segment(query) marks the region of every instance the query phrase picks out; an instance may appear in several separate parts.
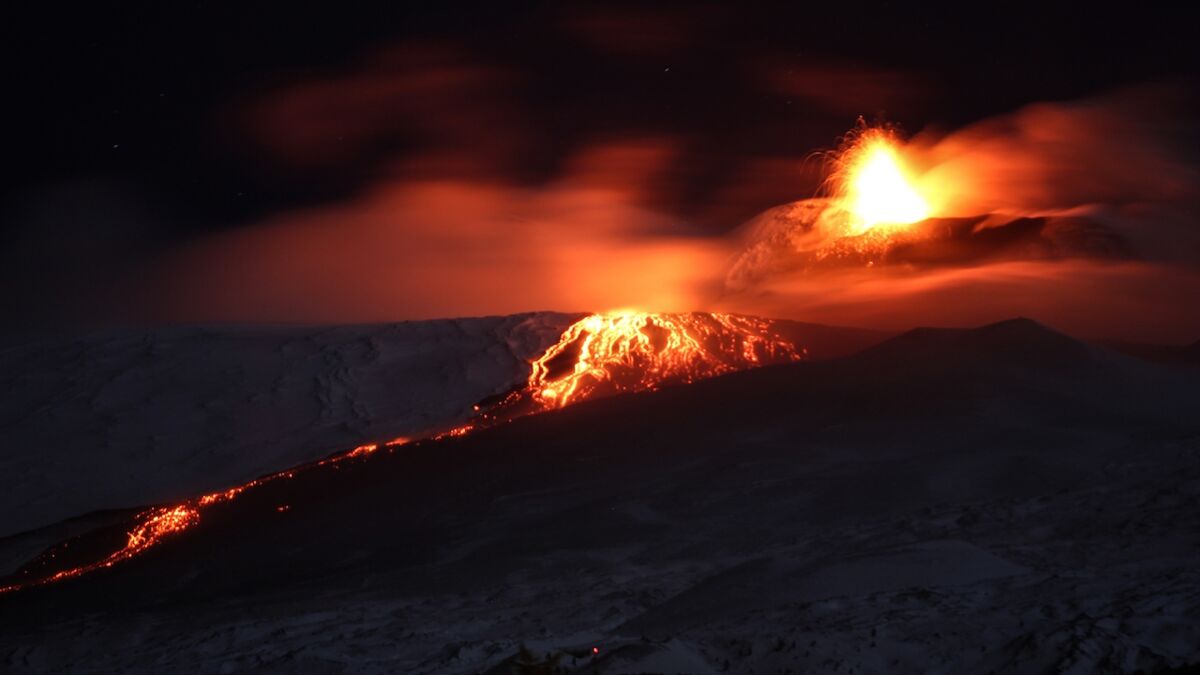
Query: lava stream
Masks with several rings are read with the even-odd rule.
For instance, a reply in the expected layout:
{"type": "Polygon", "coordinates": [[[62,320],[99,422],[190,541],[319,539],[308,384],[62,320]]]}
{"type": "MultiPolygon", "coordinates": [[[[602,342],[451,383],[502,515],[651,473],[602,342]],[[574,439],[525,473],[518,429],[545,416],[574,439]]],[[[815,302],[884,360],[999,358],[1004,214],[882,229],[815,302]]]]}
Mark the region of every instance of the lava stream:
{"type": "Polygon", "coordinates": [[[534,362],[527,390],[541,409],[559,408],[576,401],[611,393],[651,390],[668,383],[692,381],[767,363],[795,360],[801,358],[792,344],[772,332],[769,321],[726,314],[652,314],[641,312],[613,312],[588,316],[569,327],[559,341],[534,362]],[[557,373],[554,365],[565,360],[570,365],[557,373]]]}
{"type": "MultiPolygon", "coordinates": [[[[619,393],[653,390],[667,384],[684,383],[759,366],[800,360],[805,353],[777,333],[769,320],[715,313],[658,314],[632,311],[621,311],[589,315],[568,327],[557,342],[531,364],[531,373],[524,385],[488,407],[476,406],[477,414],[468,423],[427,437],[430,441],[459,436],[520,417],[559,408],[593,398],[619,393]]],[[[112,566],[146,552],[163,541],[198,525],[204,508],[233,500],[248,490],[270,482],[293,478],[297,472],[318,469],[375,453],[383,447],[392,450],[420,439],[398,438],[382,444],[367,444],[313,463],[261,477],[223,491],[206,494],[177,505],[150,508],[137,514],[122,547],[96,560],[60,569],[55,559],[65,557],[72,541],[50,548],[14,574],[11,582],[0,586],[0,594],[80,576],[112,566]]]]}

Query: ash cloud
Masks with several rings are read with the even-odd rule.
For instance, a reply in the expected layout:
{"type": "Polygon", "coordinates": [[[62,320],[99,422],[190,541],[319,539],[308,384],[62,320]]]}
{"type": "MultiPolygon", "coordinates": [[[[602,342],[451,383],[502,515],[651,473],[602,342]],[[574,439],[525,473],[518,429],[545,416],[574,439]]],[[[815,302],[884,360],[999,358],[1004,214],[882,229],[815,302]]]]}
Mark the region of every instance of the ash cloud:
{"type": "Polygon", "coordinates": [[[1194,129],[1188,121],[1195,103],[1174,87],[1158,86],[1123,91],[1090,100],[1065,103],[1040,103],[948,133],[927,132],[916,136],[906,150],[927,193],[945,197],[932,206],[943,219],[917,224],[884,247],[864,253],[835,240],[817,224],[824,202],[812,200],[779,207],[748,223],[739,234],[743,246],[726,278],[725,306],[816,321],[902,328],[917,324],[966,325],[1017,315],[1030,316],[1075,334],[1098,337],[1186,342],[1200,334],[1200,319],[1194,310],[1200,300],[1200,188],[1194,129]]]}
{"type": "MultiPolygon", "coordinates": [[[[717,309],[833,323],[900,328],[921,324],[961,325],[1025,314],[1074,333],[1132,339],[1191,340],[1200,332],[1194,313],[1200,250],[1197,240],[1197,166],[1187,98],[1171,87],[1144,88],[1086,101],[1037,104],[948,133],[926,130],[913,138],[908,150],[923,179],[949,198],[935,208],[959,224],[939,226],[955,235],[894,248],[885,259],[809,264],[803,256],[814,245],[810,215],[821,203],[808,199],[764,214],[730,233],[730,227],[768,206],[813,193],[823,177],[821,165],[802,152],[743,151],[718,173],[700,175],[696,136],[654,129],[608,131],[601,126],[548,156],[545,133],[517,92],[528,84],[516,70],[482,62],[459,44],[415,43],[384,50],[347,69],[313,74],[245,100],[232,122],[252,139],[250,157],[263,171],[326,176],[357,172],[360,186],[343,199],[282,212],[180,245],[110,287],[106,306],[132,320],[358,322],[554,309],[576,311],[631,306],[661,311],[717,309]]],[[[937,97],[934,84],[900,70],[875,70],[847,63],[795,66],[755,56],[742,64],[747,77],[772,95],[794,99],[822,120],[872,105],[914,106],[937,97]],[[827,92],[836,81],[854,85],[827,92]]],[[[712,22],[691,25],[671,42],[652,38],[670,22],[659,14],[603,14],[559,19],[593,48],[631,62],[656,61],[702,41],[712,22]],[[631,43],[605,43],[606,24],[640,24],[641,31],[620,31],[631,43]]]]}
{"type": "Polygon", "coordinates": [[[531,141],[512,91],[521,84],[519,76],[499,66],[483,64],[459,46],[437,42],[408,43],[373,52],[347,70],[312,74],[272,89],[245,102],[230,121],[239,137],[244,137],[254,151],[249,156],[264,165],[264,170],[288,173],[358,171],[408,155],[420,156],[427,174],[450,170],[500,173],[516,157],[530,149],[531,141]],[[438,166],[438,158],[450,166],[438,166]]]}
{"type": "Polygon", "coordinates": [[[469,179],[386,180],[345,203],[282,215],[249,228],[200,241],[175,253],[147,274],[153,282],[137,286],[154,290],[138,304],[153,307],[157,318],[169,319],[182,307],[189,317],[210,320],[354,322],[520,312],[538,308],[570,310],[635,306],[678,311],[696,308],[711,291],[711,271],[724,265],[724,252],[720,240],[682,235],[672,218],[643,206],[638,196],[643,174],[670,155],[669,148],[630,141],[581,151],[556,181],[534,188],[469,179]]]}
{"type": "MultiPolygon", "coordinates": [[[[514,92],[526,84],[517,72],[495,65],[484,66],[460,45],[408,44],[376,53],[347,70],[311,75],[250,98],[229,120],[251,139],[251,159],[265,171],[323,176],[371,167],[360,188],[342,200],[283,212],[177,246],[152,264],[138,269],[110,292],[107,306],[120,308],[130,320],[352,322],[506,313],[540,308],[572,311],[634,306],[663,311],[702,309],[720,290],[719,272],[729,254],[728,243],[669,205],[681,195],[688,150],[686,138],[660,133],[593,133],[530,176],[525,159],[544,150],[543,140],[514,92]]],[[[778,163],[740,162],[723,180],[712,211],[745,217],[748,202],[761,204],[764,183],[774,200],[789,194],[780,180],[766,181],[763,174],[790,172],[801,162],[778,163]]],[[[594,24],[574,20],[571,30],[595,30],[594,24]]],[[[605,14],[601,23],[633,19],[605,14]]]]}
{"type": "Polygon", "coordinates": [[[1195,204],[1200,180],[1198,134],[1193,121],[1197,101],[1180,87],[1160,85],[1129,89],[1084,101],[1034,104],[1010,114],[986,120],[948,134],[927,133],[914,138],[914,154],[923,171],[923,181],[935,185],[948,199],[937,207],[940,213],[951,216],[996,213],[1025,215],[1095,204],[1117,207],[1140,204],[1195,204]]]}

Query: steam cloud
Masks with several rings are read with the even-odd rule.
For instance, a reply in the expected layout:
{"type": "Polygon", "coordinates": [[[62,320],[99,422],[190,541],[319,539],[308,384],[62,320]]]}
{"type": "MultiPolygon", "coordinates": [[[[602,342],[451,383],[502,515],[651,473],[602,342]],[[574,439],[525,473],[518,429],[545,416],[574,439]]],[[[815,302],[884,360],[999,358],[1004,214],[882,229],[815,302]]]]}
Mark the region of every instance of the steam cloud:
{"type": "Polygon", "coordinates": [[[612,146],[584,152],[557,181],[535,189],[470,180],[401,180],[385,182],[348,203],[284,215],[247,229],[202,241],[178,253],[152,273],[159,296],[152,302],[168,318],[176,302],[192,316],[212,320],[370,321],[519,312],[540,309],[607,308],[650,305],[667,311],[696,308],[725,260],[720,240],[675,235],[671,218],[640,205],[635,186],[624,182],[627,169],[653,164],[659,151],[652,147],[612,146]]]}
{"type": "Polygon", "coordinates": [[[969,325],[1022,314],[1079,335],[1128,339],[1188,341],[1200,334],[1200,224],[1197,159],[1184,151],[1195,132],[1185,123],[1187,102],[1169,87],[1156,87],[1125,91],[1083,102],[1036,105],[944,135],[927,133],[914,138],[907,151],[929,193],[946,197],[933,205],[938,216],[966,218],[937,225],[951,233],[932,243],[898,248],[882,261],[848,257],[820,266],[805,263],[804,252],[826,242],[814,221],[823,204],[818,200],[804,201],[769,211],[740,230],[742,248],[726,281],[728,294],[720,304],[746,311],[801,317],[807,320],[902,328],[916,324],[969,325]]]}
{"type": "MultiPolygon", "coordinates": [[[[660,311],[716,309],[834,323],[902,328],[921,324],[971,324],[1023,314],[1081,335],[1179,341],[1200,337],[1200,244],[1197,158],[1184,152],[1188,102],[1166,86],[1123,92],[1088,101],[1036,105],[949,133],[924,132],[907,149],[924,182],[940,185],[939,215],[975,218],[965,237],[1027,217],[1059,219],[1085,235],[1044,245],[1045,230],[999,249],[933,265],[900,256],[887,265],[821,268],[778,263],[808,224],[786,218],[772,239],[763,234],[760,221],[723,233],[667,205],[682,158],[678,137],[606,138],[578,150],[546,180],[514,182],[508,160],[530,148],[530,133],[503,91],[515,82],[512,74],[465,64],[456,51],[412,50],[384,55],[364,71],[288,87],[248,106],[248,127],[257,133],[262,158],[302,171],[311,164],[349,168],[363,153],[419,138],[418,150],[385,165],[371,186],[344,202],[286,213],[184,246],[116,289],[117,294],[140,315],[158,319],[282,321],[372,321],[554,309],[580,311],[632,306],[660,311]],[[1119,244],[1121,255],[1096,255],[1089,247],[1096,237],[1119,244]],[[740,264],[754,273],[729,284],[729,269],[740,264]]],[[[744,162],[707,196],[707,213],[738,220],[739,205],[784,195],[803,196],[819,178],[805,158],[764,157],[744,162]]],[[[775,85],[810,91],[823,74],[814,71],[775,85]]],[[[791,211],[813,210],[818,202],[802,202],[791,211]]]]}

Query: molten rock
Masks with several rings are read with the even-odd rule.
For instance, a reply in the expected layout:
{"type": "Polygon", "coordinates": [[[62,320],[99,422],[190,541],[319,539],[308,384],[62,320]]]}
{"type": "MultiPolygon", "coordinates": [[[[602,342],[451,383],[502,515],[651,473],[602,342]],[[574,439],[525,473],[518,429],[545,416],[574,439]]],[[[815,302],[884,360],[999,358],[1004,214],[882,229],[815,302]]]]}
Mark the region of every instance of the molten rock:
{"type": "Polygon", "coordinates": [[[658,314],[631,311],[591,314],[567,328],[558,342],[535,361],[527,383],[481,413],[481,422],[497,422],[532,413],[559,408],[582,400],[620,393],[654,390],[666,384],[684,383],[759,366],[800,360],[805,354],[774,329],[772,321],[728,314],[710,313],[658,314]]]}

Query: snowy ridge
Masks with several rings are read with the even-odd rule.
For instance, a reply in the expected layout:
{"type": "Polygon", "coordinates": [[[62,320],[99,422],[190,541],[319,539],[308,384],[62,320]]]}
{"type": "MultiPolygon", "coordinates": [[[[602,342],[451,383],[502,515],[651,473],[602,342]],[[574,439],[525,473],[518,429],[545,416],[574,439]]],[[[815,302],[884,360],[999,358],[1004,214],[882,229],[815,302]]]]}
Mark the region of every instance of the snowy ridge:
{"type": "Polygon", "coordinates": [[[479,399],[506,390],[528,376],[528,360],[550,346],[575,315],[534,313],[509,316],[339,327],[231,326],[183,326],[98,332],[87,336],[8,341],[0,350],[0,373],[7,387],[0,405],[0,421],[5,447],[0,460],[0,537],[99,510],[138,506],[217,489],[374,440],[406,435],[462,421],[479,399]]]}
{"type": "Polygon", "coordinates": [[[915,331],[853,356],[753,370],[655,392],[597,400],[459,437],[267,486],[212,512],[196,530],[117,570],[0,598],[0,666],[17,672],[89,668],[125,670],[519,673],[522,643],[540,660],[551,653],[568,672],[1136,673],[1200,663],[1200,576],[1194,561],[1200,538],[1200,371],[1162,367],[1083,344],[1026,320],[965,331],[915,331]]]}

